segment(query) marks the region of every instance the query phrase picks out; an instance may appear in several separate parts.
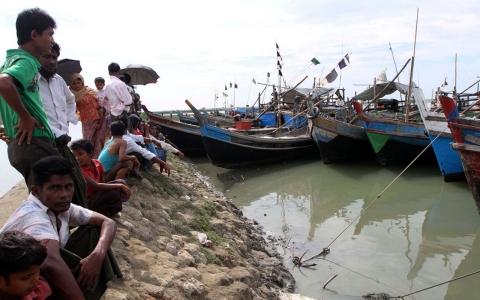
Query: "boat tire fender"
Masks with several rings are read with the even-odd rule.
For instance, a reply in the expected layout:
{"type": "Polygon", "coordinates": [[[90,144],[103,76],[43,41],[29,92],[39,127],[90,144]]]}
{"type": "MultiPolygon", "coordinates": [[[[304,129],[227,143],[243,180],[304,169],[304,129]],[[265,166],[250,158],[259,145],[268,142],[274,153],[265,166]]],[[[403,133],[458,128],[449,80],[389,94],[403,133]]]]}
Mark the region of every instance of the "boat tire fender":
{"type": "Polygon", "coordinates": [[[316,118],[319,114],[320,113],[320,109],[318,107],[314,107],[313,110],[313,115],[311,115],[307,113],[307,118],[310,119],[316,118]]]}

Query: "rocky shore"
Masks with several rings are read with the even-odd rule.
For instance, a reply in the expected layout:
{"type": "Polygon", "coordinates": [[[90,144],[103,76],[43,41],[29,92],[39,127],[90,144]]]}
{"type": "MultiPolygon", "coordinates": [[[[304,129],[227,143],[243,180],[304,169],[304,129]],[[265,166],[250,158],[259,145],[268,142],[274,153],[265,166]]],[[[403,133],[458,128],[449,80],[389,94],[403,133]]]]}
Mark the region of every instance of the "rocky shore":
{"type": "MultiPolygon", "coordinates": [[[[121,217],[115,219],[118,226],[116,238],[112,246],[122,271],[124,278],[111,280],[103,299],[137,299],[277,299],[281,292],[293,292],[295,284],[294,278],[284,266],[281,256],[274,250],[273,245],[264,240],[261,225],[242,216],[242,212],[229,200],[213,189],[191,165],[170,156],[169,163],[172,167],[171,177],[162,176],[157,169],[141,172],[143,179],[131,181],[132,197],[124,205],[121,217]],[[211,242],[211,247],[203,246],[198,239],[199,233],[205,233],[211,242]]],[[[0,200],[0,206],[6,205],[12,207],[12,196],[17,197],[17,207],[24,200],[27,194],[26,188],[17,186],[0,200]]],[[[6,215],[0,215],[0,225],[4,224],[6,215]]]]}

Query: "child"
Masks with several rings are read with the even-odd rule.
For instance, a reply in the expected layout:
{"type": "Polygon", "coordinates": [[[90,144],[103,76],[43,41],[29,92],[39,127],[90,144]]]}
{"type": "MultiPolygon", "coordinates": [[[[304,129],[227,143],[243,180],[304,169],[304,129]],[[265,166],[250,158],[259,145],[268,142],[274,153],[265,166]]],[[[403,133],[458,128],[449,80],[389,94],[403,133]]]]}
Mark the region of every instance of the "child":
{"type": "MultiPolygon", "coordinates": [[[[129,160],[134,160],[137,158],[127,156],[127,160],[118,161],[118,156],[114,166],[110,168],[105,176],[105,170],[100,160],[92,159],[93,153],[93,146],[89,140],[83,139],[72,142],[70,147],[80,166],[87,184],[87,190],[88,208],[94,211],[107,215],[115,215],[122,210],[122,203],[127,201],[131,194],[130,190],[122,179],[132,164],[129,160]]],[[[110,142],[102,151],[108,152],[110,142]]],[[[114,127],[115,121],[112,125],[114,132],[119,129],[114,127]]],[[[119,128],[124,130],[123,122],[119,128]]]]}
{"type": "Polygon", "coordinates": [[[40,275],[41,266],[47,255],[46,247],[32,237],[19,231],[7,231],[0,234],[0,299],[8,300],[12,299],[31,300],[43,300],[51,295],[51,290],[47,282],[40,275]]]}
{"type": "Polygon", "coordinates": [[[110,128],[110,113],[111,107],[108,99],[106,96],[106,90],[104,89],[105,85],[105,79],[101,77],[97,77],[94,81],[96,88],[95,92],[98,96],[98,101],[99,105],[105,109],[105,110],[104,114],[105,118],[104,120],[107,128],[107,134],[109,134],[110,128]]]}

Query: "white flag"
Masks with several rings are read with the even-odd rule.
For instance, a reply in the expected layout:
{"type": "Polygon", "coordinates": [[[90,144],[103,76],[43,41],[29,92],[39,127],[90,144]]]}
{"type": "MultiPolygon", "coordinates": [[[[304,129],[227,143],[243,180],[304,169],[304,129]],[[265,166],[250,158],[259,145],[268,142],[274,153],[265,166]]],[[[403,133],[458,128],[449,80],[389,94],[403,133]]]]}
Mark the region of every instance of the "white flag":
{"type": "Polygon", "coordinates": [[[224,97],[229,97],[227,96],[229,95],[224,92],[222,92],[222,93],[224,97]]]}
{"type": "Polygon", "coordinates": [[[387,68],[385,68],[379,75],[377,79],[377,81],[381,81],[385,82],[389,81],[387,79],[386,72],[387,68]]]}

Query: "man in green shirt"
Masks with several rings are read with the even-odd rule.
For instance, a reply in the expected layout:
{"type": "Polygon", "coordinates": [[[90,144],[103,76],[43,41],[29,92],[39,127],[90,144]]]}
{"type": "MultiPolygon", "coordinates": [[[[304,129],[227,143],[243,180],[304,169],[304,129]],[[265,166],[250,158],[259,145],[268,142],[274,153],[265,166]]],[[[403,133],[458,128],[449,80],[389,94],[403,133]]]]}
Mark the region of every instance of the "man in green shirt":
{"type": "MultiPolygon", "coordinates": [[[[0,112],[5,128],[5,134],[10,141],[8,145],[8,155],[11,165],[22,174],[29,189],[33,184],[31,169],[34,163],[44,157],[55,155],[60,157],[60,154],[54,146],[55,137],[50,128],[47,116],[44,110],[39,91],[39,72],[40,64],[37,59],[41,53],[50,53],[54,42],[53,35],[56,24],[53,18],[44,11],[38,8],[23,10],[18,16],[16,22],[18,49],[7,50],[7,56],[5,62],[0,67],[0,112]]],[[[85,201],[75,199],[73,203],[85,206],[85,201]]]]}

